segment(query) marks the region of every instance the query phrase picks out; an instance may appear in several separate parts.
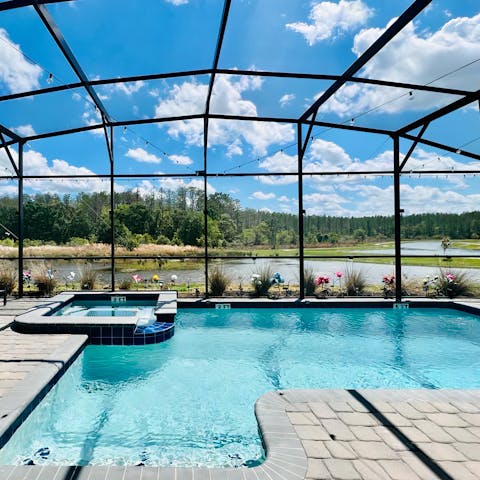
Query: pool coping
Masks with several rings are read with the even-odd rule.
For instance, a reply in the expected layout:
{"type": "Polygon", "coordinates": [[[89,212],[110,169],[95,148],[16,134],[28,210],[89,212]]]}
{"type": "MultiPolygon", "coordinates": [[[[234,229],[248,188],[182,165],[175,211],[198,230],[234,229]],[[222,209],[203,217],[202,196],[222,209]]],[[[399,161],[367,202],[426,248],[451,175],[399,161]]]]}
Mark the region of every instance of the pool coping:
{"type": "MultiPolygon", "coordinates": [[[[288,416],[289,412],[301,411],[292,403],[314,401],[324,398],[339,401],[347,390],[323,390],[299,389],[295,390],[271,391],[261,396],[255,403],[255,412],[267,459],[257,467],[221,468],[127,466],[123,467],[111,466],[60,466],[22,465],[16,466],[0,465],[0,479],[23,480],[27,477],[42,480],[60,479],[65,480],[124,480],[131,479],[212,480],[216,479],[249,480],[296,480],[305,478],[308,466],[308,458],[301,440],[288,416]]],[[[45,363],[39,366],[5,397],[0,398],[0,447],[4,444],[38,404],[78,356],[89,341],[87,335],[71,335],[64,343],[45,359],[45,363]]],[[[445,401],[460,398],[464,401],[473,398],[480,403],[480,390],[407,390],[379,390],[360,390],[369,399],[378,399],[386,402],[398,395],[403,401],[411,398],[429,400],[441,398],[445,401]]],[[[472,313],[480,314],[480,306],[465,302],[446,300],[442,302],[427,299],[422,301],[411,301],[410,306],[430,308],[434,307],[451,308],[472,313]]],[[[392,302],[382,301],[353,302],[320,300],[316,302],[301,303],[302,307],[318,307],[327,308],[340,306],[359,307],[379,306],[390,309],[392,302]]],[[[189,302],[180,302],[182,307],[215,308],[216,303],[238,303],[222,298],[217,302],[213,299],[189,302]]],[[[238,301],[242,307],[265,307],[284,306],[277,301],[253,302],[238,301]]],[[[299,301],[287,302],[289,307],[298,307],[299,301]]]]}
{"type": "Polygon", "coordinates": [[[40,334],[44,333],[57,334],[78,334],[87,335],[91,344],[106,345],[147,345],[166,341],[174,335],[174,318],[177,312],[177,291],[132,292],[128,291],[108,292],[88,292],[66,292],[58,294],[52,298],[20,315],[16,316],[11,326],[15,332],[29,334],[40,334]],[[55,316],[55,312],[75,300],[82,299],[89,301],[110,298],[111,303],[116,298],[125,301],[128,296],[144,300],[155,301],[152,321],[155,322],[147,326],[139,325],[139,316],[77,316],[73,315],[63,316],[55,316]]]}

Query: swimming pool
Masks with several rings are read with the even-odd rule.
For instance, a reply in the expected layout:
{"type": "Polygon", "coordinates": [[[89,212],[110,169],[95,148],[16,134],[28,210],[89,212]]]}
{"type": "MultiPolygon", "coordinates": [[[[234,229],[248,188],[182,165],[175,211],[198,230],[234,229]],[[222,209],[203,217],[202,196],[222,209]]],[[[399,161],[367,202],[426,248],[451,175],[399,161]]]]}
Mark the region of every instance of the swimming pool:
{"type": "Polygon", "coordinates": [[[126,464],[203,466],[252,465],[263,460],[263,452],[253,412],[254,401],[267,390],[290,388],[480,388],[480,322],[476,316],[449,309],[313,309],[274,309],[181,309],[177,315],[177,334],[167,343],[142,347],[89,346],[17,431],[0,453],[0,462],[4,464],[20,464],[30,460],[37,464],[126,464]]]}

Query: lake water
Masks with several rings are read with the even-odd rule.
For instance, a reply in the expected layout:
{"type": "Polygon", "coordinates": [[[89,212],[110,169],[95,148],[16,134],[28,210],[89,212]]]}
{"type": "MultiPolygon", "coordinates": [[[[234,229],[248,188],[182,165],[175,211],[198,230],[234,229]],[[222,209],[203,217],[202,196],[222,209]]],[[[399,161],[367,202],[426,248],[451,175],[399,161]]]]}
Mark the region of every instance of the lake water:
{"type": "MultiPolygon", "coordinates": [[[[215,261],[210,263],[210,269],[216,265],[221,266],[225,272],[231,277],[234,284],[249,284],[252,275],[266,266],[270,266],[273,271],[281,274],[287,283],[299,284],[299,260],[294,258],[282,259],[273,257],[269,259],[260,259],[250,258],[215,261]]],[[[305,266],[312,269],[316,275],[328,275],[331,279],[337,271],[345,272],[349,268],[362,271],[368,283],[380,284],[384,275],[394,273],[394,258],[390,264],[360,263],[353,260],[336,259],[310,259],[305,261],[305,266]]],[[[439,255],[438,267],[408,266],[403,266],[402,273],[407,279],[416,280],[422,279],[427,275],[433,276],[438,274],[440,268],[448,268],[448,263],[443,261],[443,252],[440,241],[417,241],[402,243],[402,254],[407,255],[439,255]]],[[[203,263],[199,263],[198,267],[187,270],[183,269],[163,271],[161,269],[146,271],[139,270],[127,273],[120,272],[116,274],[117,283],[134,273],[138,273],[142,278],[150,280],[156,273],[162,282],[169,283],[172,275],[177,275],[176,284],[195,283],[204,283],[204,274],[203,263]]],[[[61,282],[71,271],[76,272],[78,279],[79,266],[78,262],[66,263],[52,263],[56,278],[61,282]]],[[[386,249],[356,250],[352,248],[351,255],[394,255],[394,248],[386,249]]],[[[447,255],[477,255],[479,251],[456,248],[448,248],[447,255]]],[[[455,269],[467,272],[472,281],[480,281],[480,269],[455,269]]],[[[108,283],[110,279],[109,271],[102,271],[102,283],[108,283]]],[[[105,269],[106,263],[101,264],[93,264],[94,268],[105,269]]]]}

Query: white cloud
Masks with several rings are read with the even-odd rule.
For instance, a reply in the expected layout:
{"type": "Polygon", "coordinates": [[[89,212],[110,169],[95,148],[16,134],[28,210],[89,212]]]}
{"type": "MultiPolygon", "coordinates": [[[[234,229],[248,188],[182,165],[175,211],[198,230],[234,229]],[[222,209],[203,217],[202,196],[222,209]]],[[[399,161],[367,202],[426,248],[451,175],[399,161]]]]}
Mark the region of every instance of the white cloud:
{"type": "Polygon", "coordinates": [[[136,82],[118,83],[112,85],[113,90],[126,94],[127,96],[131,96],[134,93],[138,92],[139,90],[145,86],[145,82],[141,81],[134,81],[136,82]]]}
{"type": "Polygon", "coordinates": [[[259,200],[270,200],[276,198],[276,197],[275,193],[271,192],[272,193],[266,193],[259,191],[257,191],[253,193],[251,197],[252,198],[259,200]]]}
{"type": "Polygon", "coordinates": [[[279,102],[281,107],[283,107],[290,103],[296,98],[295,94],[285,94],[280,98],[279,102]]]}
{"type": "Polygon", "coordinates": [[[261,176],[255,177],[259,182],[265,185],[286,185],[290,184],[297,183],[297,179],[295,175],[289,176],[277,176],[271,175],[273,176],[261,176]]]}
{"type": "Polygon", "coordinates": [[[157,164],[161,163],[161,158],[149,153],[142,148],[136,148],[134,149],[129,149],[125,155],[125,156],[133,159],[139,162],[148,163],[152,163],[157,164]]]}
{"type": "Polygon", "coordinates": [[[352,158],[348,155],[342,147],[332,142],[317,138],[318,139],[313,140],[308,151],[307,161],[304,167],[304,172],[315,171],[337,170],[342,171],[349,169],[353,162],[352,158]]]}
{"type": "MultiPolygon", "coordinates": [[[[55,179],[57,178],[43,179],[25,180],[25,187],[35,193],[55,193],[59,194],[70,193],[74,193],[88,191],[90,192],[109,191],[109,181],[96,178],[83,179],[79,178],[55,179]]],[[[25,175],[49,175],[53,177],[60,175],[91,175],[96,173],[85,167],[76,167],[61,159],[53,159],[50,163],[46,157],[39,152],[32,150],[26,150],[24,153],[24,171],[25,175]]],[[[10,149],[15,160],[17,159],[17,151],[10,149]]],[[[124,187],[116,186],[116,191],[122,191],[124,187]]],[[[2,156],[4,150],[0,150],[0,160],[2,156]]]]}
{"type": "MultiPolygon", "coordinates": [[[[279,173],[293,173],[297,171],[297,155],[289,155],[282,151],[280,151],[275,153],[275,154],[264,159],[259,163],[259,167],[264,169],[268,172],[279,173]]],[[[297,182],[296,176],[273,175],[275,176],[262,176],[256,177],[257,180],[266,185],[283,185],[292,184],[297,182]]]]}
{"type": "MultiPolygon", "coordinates": [[[[82,120],[85,125],[90,126],[94,125],[98,125],[102,123],[102,118],[100,113],[97,108],[93,104],[88,101],[86,101],[84,105],[84,111],[82,114],[82,120]]],[[[97,136],[103,136],[104,132],[103,128],[99,127],[99,128],[93,130],[89,130],[90,133],[97,136]]]]}
{"type": "Polygon", "coordinates": [[[285,26],[288,28],[303,35],[310,46],[327,39],[334,38],[363,25],[373,13],[373,10],[360,0],[341,0],[337,3],[326,1],[313,3],[309,16],[311,23],[300,22],[290,23],[285,26]]]}
{"type": "MultiPolygon", "coordinates": [[[[291,142],[295,136],[293,127],[289,125],[261,122],[232,121],[224,120],[210,120],[209,125],[209,146],[222,145],[227,146],[229,156],[243,153],[242,143],[248,144],[256,155],[264,155],[271,145],[291,142]]],[[[262,81],[259,77],[240,77],[219,74],[216,78],[211,100],[211,113],[254,117],[258,116],[256,105],[251,101],[243,98],[244,92],[261,89],[262,81]]],[[[160,99],[155,109],[155,116],[160,117],[167,117],[194,114],[200,114],[204,112],[208,89],[208,85],[187,81],[180,85],[173,85],[166,98],[160,99]]],[[[203,120],[174,121],[168,125],[168,133],[175,138],[183,136],[188,144],[201,146],[203,142],[203,120]]]]}
{"type": "Polygon", "coordinates": [[[170,3],[176,6],[187,4],[188,4],[189,0],[166,0],[168,4],[169,3],[170,3]]]}
{"type": "MultiPolygon", "coordinates": [[[[437,30],[433,32],[423,30],[419,32],[415,23],[410,23],[384,48],[365,66],[361,73],[364,77],[421,84],[425,84],[478,58],[478,46],[480,42],[480,14],[472,17],[459,17],[450,20],[437,30]]],[[[414,92],[412,99],[407,90],[356,84],[347,84],[320,108],[322,112],[335,112],[341,117],[354,117],[360,113],[382,105],[375,111],[380,112],[394,113],[402,111],[422,111],[443,105],[456,99],[458,97],[424,92],[414,92]]],[[[473,85],[477,85],[479,74],[478,63],[438,80],[433,85],[471,90],[473,85]]],[[[362,31],[355,36],[353,50],[357,57],[361,55],[386,29],[370,28],[362,31]]]]}
{"type": "Polygon", "coordinates": [[[349,209],[341,205],[348,203],[348,199],[336,193],[313,193],[311,194],[304,195],[304,207],[309,215],[329,215],[348,216],[352,215],[349,209]]]}
{"type": "Polygon", "coordinates": [[[174,163],[180,165],[190,165],[194,162],[193,161],[189,156],[183,155],[169,155],[169,159],[174,163]]]}
{"type": "Polygon", "coordinates": [[[0,52],[0,82],[4,83],[11,93],[33,90],[39,86],[39,80],[42,74],[42,69],[38,66],[29,62],[22,53],[20,45],[14,43],[9,39],[8,32],[4,29],[0,28],[0,41],[1,45],[0,52]]]}
{"type": "Polygon", "coordinates": [[[26,137],[32,136],[36,135],[36,133],[32,126],[33,125],[28,124],[24,125],[21,125],[12,129],[20,135],[26,137]]]}
{"type": "Polygon", "coordinates": [[[282,151],[280,151],[275,153],[275,154],[264,159],[259,163],[259,167],[271,172],[286,173],[297,172],[297,155],[289,155],[282,151]]]}
{"type": "MultiPolygon", "coordinates": [[[[183,179],[169,177],[167,178],[162,178],[158,180],[158,186],[156,186],[157,193],[159,188],[165,189],[166,191],[171,190],[176,190],[182,187],[187,188],[192,187],[200,190],[204,190],[204,183],[202,179],[194,179],[187,181],[183,179]]],[[[211,184],[207,182],[207,194],[212,194],[216,192],[216,190],[211,184]]]]}

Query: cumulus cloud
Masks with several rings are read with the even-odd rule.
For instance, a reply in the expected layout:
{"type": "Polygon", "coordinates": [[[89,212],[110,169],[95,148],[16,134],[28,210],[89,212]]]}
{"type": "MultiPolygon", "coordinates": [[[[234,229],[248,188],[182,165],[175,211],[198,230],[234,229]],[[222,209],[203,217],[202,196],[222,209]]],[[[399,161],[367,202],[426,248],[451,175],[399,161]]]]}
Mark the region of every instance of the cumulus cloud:
{"type": "Polygon", "coordinates": [[[157,164],[161,163],[161,158],[149,153],[141,147],[133,149],[129,149],[125,155],[125,156],[133,159],[139,162],[148,163],[152,163],[157,164]]]}
{"type": "Polygon", "coordinates": [[[169,159],[174,163],[178,165],[183,165],[187,166],[192,164],[193,160],[188,156],[184,155],[169,155],[169,159]]]}
{"type": "MultiPolygon", "coordinates": [[[[473,193],[469,178],[451,173],[461,169],[479,170],[478,164],[472,161],[463,159],[457,160],[448,155],[427,151],[417,147],[405,167],[401,183],[401,196],[402,206],[407,214],[438,212],[456,213],[479,209],[476,203],[480,198],[480,194],[473,193]],[[415,173],[429,170],[442,170],[451,174],[430,176],[423,174],[420,180],[415,177],[415,173]]],[[[304,203],[308,214],[350,216],[393,215],[393,181],[374,175],[353,175],[311,176],[305,174],[305,187],[308,194],[304,196],[304,203]]],[[[392,171],[393,151],[389,150],[380,153],[374,158],[363,160],[353,158],[343,149],[332,142],[316,139],[305,169],[310,172],[333,171],[350,172],[376,170],[392,171]]]]}
{"type": "MultiPolygon", "coordinates": [[[[404,184],[401,185],[400,191],[402,203],[406,215],[433,212],[455,213],[477,210],[480,199],[480,194],[462,194],[452,189],[445,188],[444,186],[418,185],[404,184]]],[[[392,215],[393,211],[393,185],[383,188],[373,185],[359,185],[356,190],[356,197],[355,216],[368,215],[392,215]],[[375,202],[370,201],[374,198],[375,202]]]]}
{"type": "MultiPolygon", "coordinates": [[[[293,173],[297,171],[297,155],[289,155],[282,151],[279,151],[272,155],[263,159],[259,164],[259,167],[264,169],[268,172],[275,173],[293,173]]],[[[276,175],[271,176],[260,176],[256,178],[262,183],[269,185],[283,185],[296,183],[298,179],[294,176],[276,175]]]]}
{"type": "Polygon", "coordinates": [[[282,108],[290,103],[296,98],[295,94],[284,94],[280,99],[279,101],[280,105],[282,108]]]}
{"type": "Polygon", "coordinates": [[[282,151],[280,151],[275,153],[275,154],[264,159],[259,163],[259,167],[265,169],[270,172],[286,173],[297,172],[297,155],[289,155],[282,151]]]}
{"type": "Polygon", "coordinates": [[[126,94],[127,96],[131,96],[132,94],[137,92],[142,88],[145,86],[145,82],[141,81],[137,81],[133,82],[121,83],[113,84],[113,89],[116,91],[126,94]]]}
{"type": "Polygon", "coordinates": [[[38,66],[28,61],[22,53],[20,45],[13,43],[10,39],[8,33],[5,29],[0,28],[0,40],[2,45],[0,49],[0,80],[6,87],[10,93],[13,93],[32,90],[39,87],[39,80],[42,74],[42,69],[38,66]]]}
{"type": "MultiPolygon", "coordinates": [[[[361,73],[364,77],[422,84],[426,84],[443,75],[467,64],[478,58],[478,46],[480,42],[480,13],[472,17],[459,17],[450,20],[434,32],[419,29],[415,23],[410,23],[384,48],[365,66],[361,73]]],[[[382,105],[375,111],[380,112],[394,113],[402,111],[421,111],[440,106],[456,99],[458,97],[424,92],[414,92],[412,99],[408,91],[384,87],[347,84],[321,107],[321,111],[335,113],[342,117],[353,117],[357,114],[382,105]]],[[[433,85],[471,90],[473,85],[477,85],[479,73],[478,62],[471,66],[436,81],[433,85]]],[[[385,28],[371,28],[363,30],[354,37],[353,51],[358,57],[387,29],[385,28]]]]}
{"type": "Polygon", "coordinates": [[[345,206],[349,202],[348,198],[342,196],[336,193],[325,192],[323,193],[313,193],[305,195],[303,199],[305,208],[308,215],[324,215],[347,216],[352,215],[351,211],[345,206]]]}
{"type": "MultiPolygon", "coordinates": [[[[157,193],[159,189],[164,189],[165,191],[172,190],[177,190],[180,188],[195,188],[200,190],[204,190],[204,183],[202,179],[192,179],[187,181],[183,179],[169,177],[167,178],[162,178],[158,179],[157,185],[155,186],[157,193]]],[[[211,184],[207,182],[207,194],[212,194],[216,192],[216,190],[211,184]]]]}
{"type": "Polygon", "coordinates": [[[21,125],[17,127],[14,127],[13,130],[20,135],[24,137],[27,137],[36,135],[36,133],[34,129],[31,124],[27,124],[25,125],[21,125]]]}
{"type": "MultiPolygon", "coordinates": [[[[220,120],[211,120],[209,124],[209,146],[221,145],[228,146],[228,152],[230,156],[243,153],[242,144],[250,145],[254,154],[264,155],[269,147],[274,144],[281,144],[292,141],[294,137],[294,130],[292,126],[272,123],[220,120]]],[[[257,117],[258,113],[256,105],[243,97],[245,92],[261,89],[262,81],[259,77],[242,77],[226,75],[217,75],[212,95],[210,112],[220,114],[257,117]]],[[[203,114],[205,107],[208,86],[194,81],[187,81],[181,84],[173,86],[166,98],[160,99],[155,109],[155,116],[160,117],[167,117],[194,114],[203,114]]],[[[170,123],[167,128],[169,134],[175,138],[183,136],[188,144],[201,146],[203,141],[203,120],[187,120],[170,123]]]]}
{"type": "MultiPolygon", "coordinates": [[[[52,178],[48,179],[25,180],[25,188],[35,193],[54,193],[61,194],[82,192],[87,191],[92,192],[109,191],[109,181],[96,178],[60,179],[52,178]]],[[[50,162],[44,155],[34,150],[26,150],[24,153],[24,173],[27,175],[49,175],[53,177],[60,175],[91,175],[96,173],[85,167],[76,167],[61,159],[54,159],[50,162]]],[[[17,152],[11,148],[12,155],[17,159],[17,152]]],[[[117,191],[123,191],[123,187],[116,186],[117,191]]],[[[5,155],[3,150],[0,150],[0,158],[5,155]]]]}
{"type": "Polygon", "coordinates": [[[372,16],[373,12],[365,3],[360,0],[341,0],[337,3],[326,1],[313,3],[309,16],[310,23],[300,22],[290,23],[286,25],[287,28],[303,35],[309,45],[311,46],[321,41],[337,37],[348,31],[352,30],[363,25],[372,16]]]}
{"type": "Polygon", "coordinates": [[[253,193],[251,197],[252,198],[259,200],[270,200],[276,198],[276,197],[275,193],[271,192],[272,193],[265,193],[261,191],[257,191],[253,193]]]}

